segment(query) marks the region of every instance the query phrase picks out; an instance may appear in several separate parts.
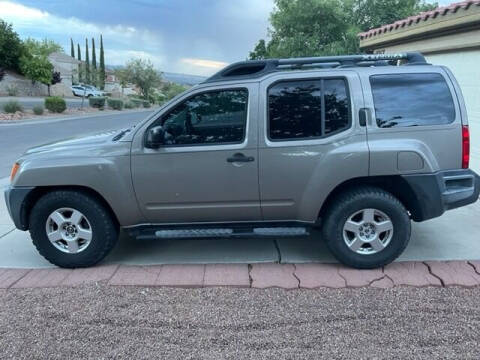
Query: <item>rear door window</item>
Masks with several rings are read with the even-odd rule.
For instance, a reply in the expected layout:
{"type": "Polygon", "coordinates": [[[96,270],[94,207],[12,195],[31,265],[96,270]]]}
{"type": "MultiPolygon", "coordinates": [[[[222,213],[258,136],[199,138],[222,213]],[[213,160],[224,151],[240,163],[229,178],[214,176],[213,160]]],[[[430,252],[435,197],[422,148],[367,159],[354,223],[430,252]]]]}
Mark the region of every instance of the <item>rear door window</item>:
{"type": "Polygon", "coordinates": [[[435,73],[419,73],[417,74],[395,74],[375,75],[370,77],[373,98],[374,102],[377,125],[382,128],[449,124],[455,120],[455,109],[451,93],[445,80],[441,74],[435,73]]]}
{"type": "Polygon", "coordinates": [[[291,140],[300,140],[325,137],[335,134],[350,127],[350,102],[347,87],[346,79],[314,79],[307,80],[281,81],[268,88],[268,138],[274,141],[291,140]]]}

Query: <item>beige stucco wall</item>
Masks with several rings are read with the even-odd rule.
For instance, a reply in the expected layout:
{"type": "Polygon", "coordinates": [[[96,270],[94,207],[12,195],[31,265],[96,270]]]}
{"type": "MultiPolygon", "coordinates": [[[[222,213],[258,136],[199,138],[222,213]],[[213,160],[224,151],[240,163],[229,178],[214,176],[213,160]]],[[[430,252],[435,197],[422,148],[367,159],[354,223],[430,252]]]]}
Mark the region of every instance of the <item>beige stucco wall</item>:
{"type": "Polygon", "coordinates": [[[425,39],[421,39],[394,45],[380,45],[374,49],[374,53],[413,51],[419,51],[425,54],[439,52],[454,51],[462,49],[473,49],[477,48],[480,49],[480,29],[472,30],[472,31],[457,33],[425,39]]]}

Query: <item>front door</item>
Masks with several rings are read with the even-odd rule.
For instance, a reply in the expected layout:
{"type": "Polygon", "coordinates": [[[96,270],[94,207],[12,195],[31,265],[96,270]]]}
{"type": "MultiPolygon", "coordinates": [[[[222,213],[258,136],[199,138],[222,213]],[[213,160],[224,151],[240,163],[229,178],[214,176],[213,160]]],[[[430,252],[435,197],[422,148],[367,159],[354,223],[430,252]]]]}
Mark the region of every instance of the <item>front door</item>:
{"type": "Polygon", "coordinates": [[[132,149],[132,174],[135,191],[141,209],[148,221],[152,223],[219,222],[252,221],[261,219],[258,184],[257,147],[257,135],[255,126],[258,106],[258,84],[221,89],[198,90],[181,99],[164,111],[161,116],[136,134],[132,149]],[[145,130],[155,125],[162,125],[165,131],[165,144],[158,149],[148,149],[143,146],[145,130]]]}

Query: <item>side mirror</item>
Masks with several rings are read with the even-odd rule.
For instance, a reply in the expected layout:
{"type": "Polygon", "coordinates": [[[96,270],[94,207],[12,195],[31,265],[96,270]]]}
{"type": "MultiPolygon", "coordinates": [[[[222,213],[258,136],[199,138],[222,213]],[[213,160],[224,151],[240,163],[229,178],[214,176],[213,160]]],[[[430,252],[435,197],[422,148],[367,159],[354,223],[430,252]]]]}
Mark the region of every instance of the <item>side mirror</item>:
{"type": "Polygon", "coordinates": [[[158,148],[165,143],[165,132],[162,126],[155,126],[149,129],[148,129],[146,137],[145,146],[148,148],[156,149],[158,148]]]}

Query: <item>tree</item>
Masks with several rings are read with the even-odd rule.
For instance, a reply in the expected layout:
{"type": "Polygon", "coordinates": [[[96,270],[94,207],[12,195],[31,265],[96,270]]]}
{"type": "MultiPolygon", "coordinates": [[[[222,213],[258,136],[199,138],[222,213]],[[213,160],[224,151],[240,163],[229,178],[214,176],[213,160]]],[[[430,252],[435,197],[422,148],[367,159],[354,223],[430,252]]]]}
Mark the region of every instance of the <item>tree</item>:
{"type": "Polygon", "coordinates": [[[12,25],[7,23],[0,19],[0,68],[9,69],[17,71],[20,71],[20,65],[19,60],[22,55],[24,50],[23,45],[17,33],[13,31],[12,25]]]}
{"type": "Polygon", "coordinates": [[[39,82],[48,86],[48,92],[50,96],[50,85],[61,82],[60,73],[55,73],[53,66],[48,59],[48,57],[51,53],[56,52],[63,51],[61,46],[53,41],[45,39],[41,41],[30,38],[24,41],[24,53],[20,59],[20,69],[22,73],[34,83],[39,82]]]}
{"type": "Polygon", "coordinates": [[[50,86],[52,83],[53,69],[53,65],[49,62],[48,57],[36,55],[28,54],[22,56],[20,60],[20,65],[21,71],[26,77],[32,81],[32,83],[39,82],[44,84],[48,86],[49,96],[50,94],[50,86]]]}
{"type": "Polygon", "coordinates": [[[92,40],[92,62],[91,75],[92,83],[96,86],[98,86],[98,80],[97,67],[96,58],[95,41],[93,37],[92,40]]]}
{"type": "Polygon", "coordinates": [[[105,86],[105,80],[106,76],[105,69],[104,50],[103,43],[103,38],[101,34],[100,39],[100,57],[99,62],[100,60],[99,81],[99,85],[101,90],[104,90],[105,86]]]}
{"type": "Polygon", "coordinates": [[[5,75],[5,70],[2,68],[0,68],[0,82],[2,81],[5,75]]]}
{"type": "Polygon", "coordinates": [[[264,59],[268,56],[268,52],[266,47],[266,43],[264,39],[261,39],[257,44],[252,52],[249,53],[249,57],[251,60],[264,59]]]}
{"type": "Polygon", "coordinates": [[[51,54],[55,52],[63,52],[63,48],[57,43],[52,40],[44,39],[40,41],[30,38],[29,38],[24,41],[24,45],[26,52],[32,55],[48,57],[51,54]]]}
{"type": "Polygon", "coordinates": [[[75,58],[75,54],[73,41],[71,37],[71,57],[74,58],[75,58]]]}
{"type": "Polygon", "coordinates": [[[78,73],[79,79],[78,78],[80,84],[84,82],[83,71],[83,65],[81,61],[82,61],[80,45],[77,42],[77,59],[80,61],[78,73]]]}
{"type": "Polygon", "coordinates": [[[145,99],[149,99],[152,89],[160,85],[161,83],[161,75],[158,71],[154,69],[153,65],[150,60],[137,59],[133,59],[127,62],[125,70],[126,74],[125,74],[127,81],[132,83],[136,85],[140,90],[141,94],[145,99]]]}
{"type": "Polygon", "coordinates": [[[270,16],[269,41],[261,39],[249,55],[249,59],[260,59],[265,58],[333,55],[359,52],[359,44],[356,33],[363,31],[434,8],[437,4],[427,4],[422,0],[275,0],[275,7],[270,16]]]}
{"type": "Polygon", "coordinates": [[[91,77],[89,59],[88,40],[87,38],[86,40],[86,44],[85,63],[85,77],[84,79],[87,84],[90,84],[91,82],[91,77]]]}

